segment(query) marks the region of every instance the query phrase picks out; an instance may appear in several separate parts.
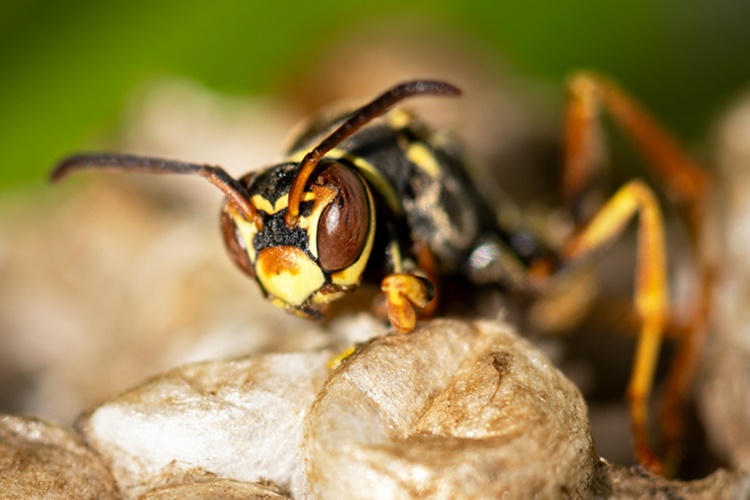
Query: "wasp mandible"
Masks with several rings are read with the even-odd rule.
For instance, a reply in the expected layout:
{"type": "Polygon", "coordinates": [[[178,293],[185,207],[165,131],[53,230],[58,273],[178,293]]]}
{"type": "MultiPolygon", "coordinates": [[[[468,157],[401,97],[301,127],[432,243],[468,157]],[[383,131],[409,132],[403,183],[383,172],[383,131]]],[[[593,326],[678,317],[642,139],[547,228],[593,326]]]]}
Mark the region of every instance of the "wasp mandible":
{"type": "MultiPolygon", "coordinates": [[[[397,85],[355,111],[313,125],[296,140],[285,162],[235,179],[220,167],[125,154],[86,154],[71,156],[60,163],[51,175],[55,181],[83,168],[200,175],[220,189],[227,196],[221,212],[221,227],[230,257],[243,272],[256,279],[264,295],[274,304],[303,317],[320,318],[322,306],[355,289],[365,279],[375,279],[384,293],[388,319],[397,330],[408,332],[415,328],[418,312],[429,313],[434,307],[439,276],[459,274],[478,284],[497,284],[508,290],[532,294],[542,292],[556,275],[614,241],[634,217],[638,220],[637,263],[634,308],[640,320],[640,334],[628,392],[638,460],[656,470],[662,463],[650,447],[647,431],[647,405],[662,334],[670,318],[662,212],[654,192],[639,179],[625,184],[587,220],[562,248],[551,248],[524,233],[524,238],[517,238],[517,230],[503,228],[468,176],[459,149],[394,105],[417,96],[459,96],[460,89],[441,81],[418,80],[397,85]]],[[[594,137],[600,106],[608,110],[646,157],[681,213],[692,239],[696,242],[701,229],[701,209],[709,177],[683,150],[633,99],[607,78],[593,73],[578,73],[570,81],[566,121],[563,189],[567,205],[575,215],[590,191],[594,170],[594,137]]],[[[689,370],[679,369],[675,377],[684,380],[689,370]]]]}

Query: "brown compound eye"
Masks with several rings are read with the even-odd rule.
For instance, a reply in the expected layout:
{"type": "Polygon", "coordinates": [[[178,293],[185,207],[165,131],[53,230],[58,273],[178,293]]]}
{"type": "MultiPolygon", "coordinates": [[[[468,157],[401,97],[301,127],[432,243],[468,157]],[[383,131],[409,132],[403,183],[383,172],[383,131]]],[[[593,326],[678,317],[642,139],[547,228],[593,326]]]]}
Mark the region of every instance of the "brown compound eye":
{"type": "Polygon", "coordinates": [[[231,258],[238,267],[251,277],[255,277],[255,272],[244,245],[248,243],[242,241],[242,237],[234,221],[226,209],[221,212],[221,227],[227,250],[231,258]]]}
{"type": "Polygon", "coordinates": [[[314,184],[331,187],[337,189],[337,195],[322,212],[318,225],[317,238],[318,257],[321,266],[327,271],[336,271],[344,269],[357,261],[364,250],[370,229],[370,207],[365,186],[359,175],[349,168],[337,163],[330,163],[316,176],[314,184]]]}

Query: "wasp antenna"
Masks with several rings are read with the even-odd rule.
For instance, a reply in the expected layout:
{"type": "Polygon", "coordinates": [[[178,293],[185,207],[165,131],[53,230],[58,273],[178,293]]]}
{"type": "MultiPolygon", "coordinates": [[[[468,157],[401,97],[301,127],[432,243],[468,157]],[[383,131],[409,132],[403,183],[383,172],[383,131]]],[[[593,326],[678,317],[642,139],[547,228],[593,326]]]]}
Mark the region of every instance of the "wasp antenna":
{"type": "Polygon", "coordinates": [[[284,221],[289,228],[297,225],[299,214],[299,208],[306,184],[322,157],[328,152],[372,120],[382,115],[399,102],[410,97],[421,95],[435,95],[458,96],[462,93],[457,87],[442,81],[419,80],[402,83],[390,89],[369,103],[356,110],[349,118],[303,158],[298,173],[291,186],[288,198],[288,206],[284,221]]]}
{"type": "Polygon", "coordinates": [[[165,159],[125,154],[108,154],[84,154],[71,156],[60,162],[52,172],[50,177],[53,183],[59,181],[73,172],[81,170],[121,170],[140,173],[173,174],[194,174],[205,178],[223,192],[230,202],[245,219],[254,223],[260,227],[262,222],[259,212],[252,204],[247,190],[236,180],[220,167],[201,164],[197,164],[165,159]]]}

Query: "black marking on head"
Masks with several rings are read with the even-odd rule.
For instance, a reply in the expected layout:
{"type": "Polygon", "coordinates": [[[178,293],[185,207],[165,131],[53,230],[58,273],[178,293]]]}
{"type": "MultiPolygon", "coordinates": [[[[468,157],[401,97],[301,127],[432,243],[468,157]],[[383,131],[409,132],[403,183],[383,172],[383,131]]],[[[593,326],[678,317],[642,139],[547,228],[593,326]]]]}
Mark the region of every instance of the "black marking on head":
{"type": "Polygon", "coordinates": [[[297,171],[299,167],[299,163],[290,162],[273,166],[263,171],[256,173],[253,177],[246,179],[251,183],[247,187],[251,197],[255,195],[259,195],[273,204],[278,199],[283,195],[288,194],[291,184],[296,176],[297,171]]]}
{"type": "Polygon", "coordinates": [[[264,225],[263,230],[258,232],[253,239],[253,247],[258,253],[265,248],[283,246],[290,246],[300,248],[309,255],[309,239],[305,230],[301,228],[289,228],[284,221],[284,216],[287,210],[282,210],[270,216],[262,213],[264,225]]]}

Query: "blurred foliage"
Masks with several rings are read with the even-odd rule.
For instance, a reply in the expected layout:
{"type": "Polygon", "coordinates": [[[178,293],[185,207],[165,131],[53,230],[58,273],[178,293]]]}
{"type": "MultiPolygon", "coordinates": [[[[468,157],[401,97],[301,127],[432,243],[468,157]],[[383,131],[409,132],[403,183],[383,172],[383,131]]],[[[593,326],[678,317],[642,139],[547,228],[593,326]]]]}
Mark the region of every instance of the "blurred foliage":
{"type": "Polygon", "coordinates": [[[641,98],[677,132],[689,140],[705,136],[716,113],[749,82],[750,69],[745,60],[750,42],[750,3],[727,0],[700,2],[692,0],[632,0],[628,2],[577,1],[493,2],[458,0],[403,2],[388,0],[353,2],[252,2],[237,0],[148,2],[143,0],[57,2],[50,0],[4,0],[0,5],[0,187],[43,182],[51,165],[62,155],[81,148],[103,147],[100,134],[112,127],[130,92],[141,82],[155,75],[178,75],[194,79],[213,89],[241,93],[272,92],[301,66],[310,65],[321,52],[343,34],[367,24],[397,18],[402,26],[412,22],[429,22],[478,40],[523,74],[558,83],[572,69],[589,66],[610,73],[641,98]]]}

